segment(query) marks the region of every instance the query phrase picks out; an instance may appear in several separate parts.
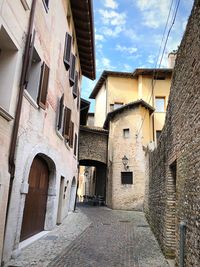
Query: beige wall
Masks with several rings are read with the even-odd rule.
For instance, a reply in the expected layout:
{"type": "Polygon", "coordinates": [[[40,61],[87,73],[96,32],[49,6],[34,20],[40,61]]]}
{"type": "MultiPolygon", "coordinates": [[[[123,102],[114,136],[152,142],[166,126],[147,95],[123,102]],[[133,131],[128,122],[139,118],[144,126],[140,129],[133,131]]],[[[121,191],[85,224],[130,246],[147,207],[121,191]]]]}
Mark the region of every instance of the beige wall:
{"type": "Polygon", "coordinates": [[[107,115],[106,108],[107,95],[106,88],[106,83],[104,83],[102,87],[99,91],[96,97],[95,102],[95,109],[94,122],[95,126],[102,127],[106,118],[106,113],[107,115]]]}
{"type": "MultiPolygon", "coordinates": [[[[116,103],[120,103],[127,104],[137,100],[142,99],[154,107],[155,107],[155,97],[165,97],[165,111],[167,106],[170,87],[171,82],[171,78],[167,77],[165,80],[154,80],[152,85],[152,80],[152,76],[148,75],[139,75],[138,78],[114,77],[108,76],[105,83],[99,91],[96,97],[95,102],[95,126],[102,127],[106,118],[106,114],[111,111],[110,105],[116,103]],[[152,96],[152,87],[153,85],[154,90],[154,94],[152,96]]],[[[164,124],[165,118],[165,112],[156,112],[156,110],[151,118],[145,116],[145,120],[150,120],[149,125],[147,130],[151,132],[150,137],[150,141],[153,141],[153,136],[156,136],[156,131],[161,130],[164,124]],[[154,128],[154,134],[153,131],[153,126],[154,128]]]]}
{"type": "MultiPolygon", "coordinates": [[[[42,61],[45,61],[50,68],[49,82],[47,100],[47,108],[43,111],[25,90],[24,94],[20,124],[17,144],[16,159],[16,170],[14,184],[14,189],[12,194],[5,239],[4,254],[4,260],[7,261],[11,255],[17,255],[19,252],[19,243],[25,199],[28,192],[28,180],[30,167],[33,160],[37,154],[41,154],[50,166],[50,182],[47,205],[47,212],[45,222],[45,230],[50,230],[54,228],[56,224],[58,207],[59,191],[61,175],[64,177],[64,186],[67,186],[61,212],[61,221],[67,216],[69,207],[72,181],[73,177],[77,178],[78,173],[77,166],[78,163],[77,158],[74,154],[74,147],[70,148],[56,128],[58,112],[58,100],[64,92],[65,98],[65,105],[72,110],[72,120],[74,123],[74,132],[78,134],[79,126],[79,108],[77,108],[77,99],[73,99],[72,90],[69,84],[69,71],[66,71],[63,61],[64,45],[66,31],[74,35],[74,28],[72,19],[69,28],[67,20],[67,1],[49,1],[49,9],[47,13],[41,0],[37,2],[34,25],[36,32],[35,47],[42,61]]],[[[16,95],[18,88],[20,74],[22,57],[28,20],[30,12],[24,10],[20,0],[13,1],[9,0],[5,0],[2,5],[0,4],[0,25],[3,23],[19,49],[19,59],[16,68],[16,76],[14,84],[12,107],[9,112],[13,116],[15,108],[16,95]]],[[[7,171],[8,151],[12,126],[12,121],[8,122],[0,116],[0,137],[1,149],[0,162],[1,166],[0,173],[0,199],[6,199],[8,188],[9,175],[7,171]]],[[[73,51],[77,56],[76,70],[81,72],[76,41],[75,39],[73,47],[73,51]]],[[[2,218],[0,224],[0,247],[1,245],[4,220],[2,218]]],[[[0,215],[1,218],[5,217],[5,205],[1,202],[0,212],[3,211],[0,215]]],[[[81,84],[81,78],[79,81],[79,89],[81,84]]]]}
{"type": "MultiPolygon", "coordinates": [[[[141,133],[137,136],[138,131],[138,127],[141,123],[143,115],[145,109],[142,107],[138,107],[125,111],[115,116],[115,118],[110,122],[109,141],[109,149],[108,147],[109,155],[109,172],[107,194],[107,203],[109,207],[116,209],[143,209],[143,203],[145,184],[145,153],[143,149],[143,144],[144,140],[143,133],[145,129],[149,127],[149,122],[147,121],[144,122],[141,133]],[[133,172],[133,185],[125,185],[121,183],[121,172],[125,171],[122,162],[122,158],[125,154],[129,160],[128,164],[129,168],[128,172],[129,171],[133,172]],[[123,133],[123,129],[126,129],[129,128],[130,134],[130,138],[124,138],[123,133]]],[[[146,139],[151,137],[145,136],[146,139]]]]}
{"type": "Polygon", "coordinates": [[[127,78],[113,77],[108,77],[107,80],[107,89],[108,93],[107,98],[107,113],[110,112],[110,104],[119,103],[127,104],[138,99],[137,94],[137,88],[138,84],[136,79],[127,78]]]}
{"type": "MultiPolygon", "coordinates": [[[[9,50],[7,54],[10,57],[10,61],[8,65],[4,65],[1,57],[1,63],[0,78],[1,84],[0,97],[2,101],[0,105],[0,145],[1,149],[0,158],[0,229],[0,261],[1,261],[3,242],[4,228],[9,186],[10,175],[8,171],[8,160],[10,141],[13,125],[13,118],[15,113],[17,96],[19,88],[18,87],[20,78],[22,58],[24,49],[25,39],[25,33],[27,30],[28,24],[29,12],[24,10],[20,0],[15,1],[7,0],[4,1],[0,0],[0,48],[7,49],[9,50]]],[[[4,59],[6,59],[6,54],[4,59]]]]}

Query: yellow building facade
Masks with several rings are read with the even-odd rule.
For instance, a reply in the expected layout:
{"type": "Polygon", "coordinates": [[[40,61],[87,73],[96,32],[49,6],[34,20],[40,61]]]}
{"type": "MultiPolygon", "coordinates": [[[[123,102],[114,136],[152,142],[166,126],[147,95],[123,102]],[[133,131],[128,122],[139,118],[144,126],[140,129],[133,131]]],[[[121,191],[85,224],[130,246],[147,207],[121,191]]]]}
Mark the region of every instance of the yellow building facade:
{"type": "Polygon", "coordinates": [[[104,71],[91,94],[90,98],[95,99],[95,103],[94,126],[103,127],[109,131],[108,144],[106,198],[106,204],[110,207],[115,209],[142,210],[145,188],[146,173],[145,150],[148,146],[154,147],[158,141],[165,119],[166,110],[171,83],[172,69],[137,69],[132,73],[128,73],[104,71]]]}

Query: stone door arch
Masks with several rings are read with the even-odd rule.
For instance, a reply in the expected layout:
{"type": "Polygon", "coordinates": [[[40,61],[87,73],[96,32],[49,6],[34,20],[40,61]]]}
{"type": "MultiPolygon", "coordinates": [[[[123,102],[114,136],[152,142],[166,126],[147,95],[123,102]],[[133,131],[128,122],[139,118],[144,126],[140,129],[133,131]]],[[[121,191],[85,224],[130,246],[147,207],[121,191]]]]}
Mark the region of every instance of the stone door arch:
{"type": "Polygon", "coordinates": [[[31,167],[29,175],[29,189],[28,193],[26,197],[24,210],[23,217],[21,232],[20,241],[22,241],[44,230],[46,211],[48,193],[49,183],[49,169],[47,163],[40,156],[36,156],[33,161],[31,167]]]}

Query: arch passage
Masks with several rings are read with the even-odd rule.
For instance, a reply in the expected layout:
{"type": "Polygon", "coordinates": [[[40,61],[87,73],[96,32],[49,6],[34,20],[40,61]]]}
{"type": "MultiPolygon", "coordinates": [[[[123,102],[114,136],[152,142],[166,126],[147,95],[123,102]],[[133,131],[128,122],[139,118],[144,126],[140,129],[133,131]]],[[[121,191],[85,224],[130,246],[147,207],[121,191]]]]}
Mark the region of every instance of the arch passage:
{"type": "Polygon", "coordinates": [[[100,162],[106,164],[107,164],[107,159],[108,139],[108,131],[105,130],[101,128],[92,128],[85,126],[81,126],[80,131],[79,153],[79,159],[80,161],[87,160],[100,162]]]}
{"type": "Polygon", "coordinates": [[[44,230],[45,217],[46,213],[46,208],[48,192],[49,180],[49,170],[47,165],[45,161],[40,157],[36,156],[33,161],[30,171],[29,176],[29,189],[28,193],[26,197],[23,217],[20,241],[22,241],[44,230]]]}

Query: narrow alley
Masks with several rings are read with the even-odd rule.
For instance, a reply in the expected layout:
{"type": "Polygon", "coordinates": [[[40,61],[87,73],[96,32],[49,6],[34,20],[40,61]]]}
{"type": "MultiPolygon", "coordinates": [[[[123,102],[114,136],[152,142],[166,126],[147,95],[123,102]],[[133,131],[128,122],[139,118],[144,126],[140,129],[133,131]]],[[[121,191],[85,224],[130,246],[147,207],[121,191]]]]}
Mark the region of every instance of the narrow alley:
{"type": "Polygon", "coordinates": [[[59,226],[53,231],[23,250],[21,254],[16,261],[12,260],[9,266],[22,267],[27,267],[32,266],[43,267],[47,266],[52,267],[116,267],[120,266],[129,267],[169,267],[160,250],[158,245],[148,225],[142,212],[132,211],[116,211],[103,207],[79,206],[76,212],[69,215],[63,224],[59,226]]]}

